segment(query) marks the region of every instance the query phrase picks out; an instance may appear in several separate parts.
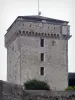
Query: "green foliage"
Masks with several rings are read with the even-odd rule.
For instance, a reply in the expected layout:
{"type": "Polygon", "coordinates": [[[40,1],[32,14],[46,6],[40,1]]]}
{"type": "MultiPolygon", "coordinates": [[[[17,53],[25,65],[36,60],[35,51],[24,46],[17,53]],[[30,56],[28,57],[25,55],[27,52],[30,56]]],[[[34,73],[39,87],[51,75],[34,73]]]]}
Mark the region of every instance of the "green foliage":
{"type": "Polygon", "coordinates": [[[35,79],[31,80],[30,80],[24,83],[24,90],[50,90],[50,88],[48,84],[46,82],[37,80],[35,79]]]}
{"type": "Polygon", "coordinates": [[[75,86],[69,86],[64,90],[75,90],[75,86]]]}

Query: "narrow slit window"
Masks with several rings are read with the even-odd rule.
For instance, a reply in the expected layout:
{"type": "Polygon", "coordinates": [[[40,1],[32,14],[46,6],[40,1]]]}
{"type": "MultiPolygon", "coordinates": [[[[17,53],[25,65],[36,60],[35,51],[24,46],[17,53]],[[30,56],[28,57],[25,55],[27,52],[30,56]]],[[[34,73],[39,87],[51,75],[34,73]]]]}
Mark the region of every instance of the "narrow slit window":
{"type": "Polygon", "coordinates": [[[40,43],[41,47],[44,47],[44,39],[41,39],[40,43]]]}
{"type": "Polygon", "coordinates": [[[40,67],[40,75],[44,75],[44,67],[40,67]]]}
{"type": "Polygon", "coordinates": [[[55,41],[52,41],[52,46],[54,46],[55,45],[55,41]]]}
{"type": "Polygon", "coordinates": [[[40,57],[41,55],[41,61],[44,61],[44,53],[41,53],[40,57]]]}

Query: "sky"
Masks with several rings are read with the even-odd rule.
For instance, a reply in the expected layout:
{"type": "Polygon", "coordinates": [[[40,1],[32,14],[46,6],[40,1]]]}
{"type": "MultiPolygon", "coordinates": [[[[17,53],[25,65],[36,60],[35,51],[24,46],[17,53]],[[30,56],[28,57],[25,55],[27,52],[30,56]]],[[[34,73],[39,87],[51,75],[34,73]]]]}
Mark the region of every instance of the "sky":
{"type": "MultiPolygon", "coordinates": [[[[35,15],[39,14],[38,13],[38,0],[0,0],[0,80],[2,80],[6,81],[7,79],[7,51],[5,47],[4,46],[4,35],[6,34],[7,30],[9,27],[13,22],[16,18],[18,16],[35,15]]],[[[74,24],[75,20],[75,0],[39,0],[39,10],[41,11],[41,15],[44,16],[57,19],[69,21],[70,29],[70,33],[72,36],[68,42],[68,66],[69,72],[75,72],[75,43],[74,45],[75,39],[75,30],[74,26],[75,26],[74,24]]]]}

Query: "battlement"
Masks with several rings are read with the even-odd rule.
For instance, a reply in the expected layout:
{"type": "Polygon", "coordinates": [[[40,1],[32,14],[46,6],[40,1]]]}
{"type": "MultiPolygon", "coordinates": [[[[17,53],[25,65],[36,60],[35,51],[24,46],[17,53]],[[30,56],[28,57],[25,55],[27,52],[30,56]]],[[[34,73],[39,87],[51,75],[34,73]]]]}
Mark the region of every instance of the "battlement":
{"type": "Polygon", "coordinates": [[[46,38],[59,39],[65,39],[67,40],[72,36],[68,34],[67,35],[63,34],[64,35],[59,34],[55,34],[45,33],[41,33],[30,31],[22,31],[20,30],[14,34],[6,43],[5,41],[5,47],[7,48],[17,37],[22,36],[38,36],[43,38],[48,37],[46,38]]]}
{"type": "Polygon", "coordinates": [[[56,38],[63,37],[65,40],[65,36],[67,40],[68,39],[71,37],[70,32],[70,26],[69,26],[67,21],[65,21],[54,19],[41,16],[19,16],[8,29],[6,34],[5,35],[5,47],[11,43],[12,43],[13,38],[17,39],[16,38],[18,35],[19,33],[19,36],[22,35],[26,36],[24,35],[35,36],[33,35],[40,36],[49,37],[54,38],[52,37],[56,38]]]}

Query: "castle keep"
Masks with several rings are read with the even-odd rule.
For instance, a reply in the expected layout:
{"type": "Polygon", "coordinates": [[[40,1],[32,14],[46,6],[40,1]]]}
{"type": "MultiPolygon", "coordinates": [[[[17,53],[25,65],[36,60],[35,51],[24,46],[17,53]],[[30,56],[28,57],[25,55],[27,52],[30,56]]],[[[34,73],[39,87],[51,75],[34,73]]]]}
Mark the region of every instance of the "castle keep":
{"type": "Polygon", "coordinates": [[[7,49],[7,81],[13,83],[23,85],[23,83],[30,79],[34,79],[43,80],[47,82],[50,86],[51,89],[56,90],[64,90],[68,85],[68,40],[71,36],[70,35],[70,30],[69,32],[70,27],[67,21],[65,21],[49,18],[41,16],[18,16],[16,19],[8,29],[6,34],[5,35],[5,46],[7,49]]]}

